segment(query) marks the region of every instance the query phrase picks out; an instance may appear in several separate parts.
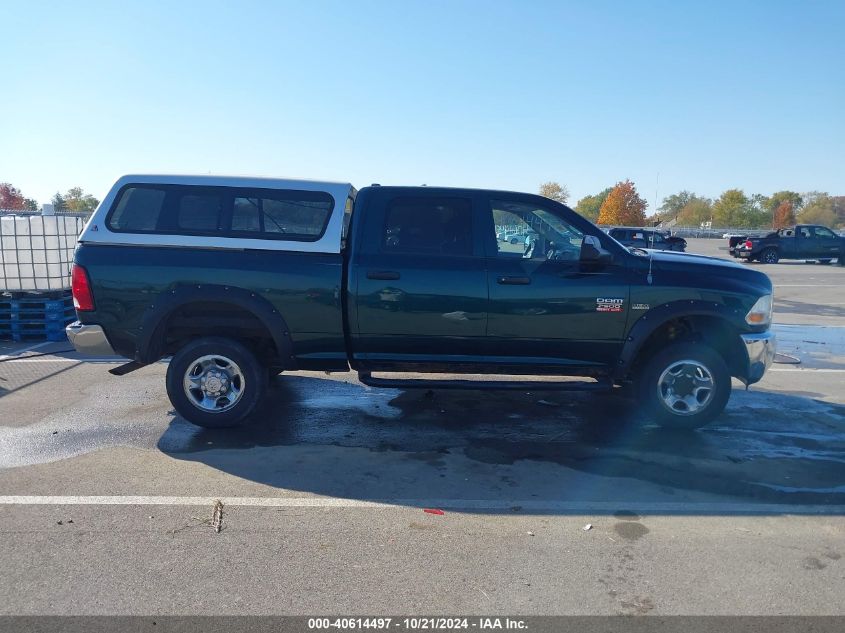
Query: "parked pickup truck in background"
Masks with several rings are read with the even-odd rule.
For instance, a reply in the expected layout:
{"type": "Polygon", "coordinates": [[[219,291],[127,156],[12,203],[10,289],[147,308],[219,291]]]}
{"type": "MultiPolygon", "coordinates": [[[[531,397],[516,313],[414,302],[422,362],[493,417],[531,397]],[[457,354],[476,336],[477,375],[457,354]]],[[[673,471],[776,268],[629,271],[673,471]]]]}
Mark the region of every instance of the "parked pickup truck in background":
{"type": "Polygon", "coordinates": [[[815,225],[801,224],[771,232],[761,237],[731,237],[729,241],[729,251],[732,256],[749,261],[757,261],[769,264],[775,264],[781,259],[815,260],[822,264],[828,264],[834,259],[838,259],[840,265],[845,264],[845,239],[826,227],[815,225]]]}
{"type": "Polygon", "coordinates": [[[289,370],[356,371],[364,385],[387,387],[595,390],[631,386],[641,407],[654,422],[681,427],[697,427],[717,417],[729,399],[732,375],[748,385],[760,379],[774,357],[775,341],[771,332],[772,284],[765,274],[716,258],[626,248],[567,207],[540,196],[513,192],[425,187],[366,187],[359,191],[346,183],[198,176],[123,176],[90,218],[79,240],[73,271],[73,292],[79,321],[68,327],[69,338],[81,353],[121,355],[132,361],[110,371],[117,376],[169,356],[166,389],[176,411],[189,421],[211,428],[241,423],[262,399],[271,376],[289,370]],[[495,226],[514,226],[533,235],[529,247],[497,241],[495,226]],[[455,374],[546,375],[542,381],[453,379],[455,374]],[[579,376],[585,380],[554,380],[559,376],[579,376]],[[407,378],[408,371],[428,378],[407,378]]]}
{"type": "Polygon", "coordinates": [[[679,252],[686,252],[687,243],[685,239],[654,229],[644,229],[641,227],[614,227],[608,230],[608,234],[616,240],[625,246],[629,246],[660,250],[667,250],[679,252]]]}

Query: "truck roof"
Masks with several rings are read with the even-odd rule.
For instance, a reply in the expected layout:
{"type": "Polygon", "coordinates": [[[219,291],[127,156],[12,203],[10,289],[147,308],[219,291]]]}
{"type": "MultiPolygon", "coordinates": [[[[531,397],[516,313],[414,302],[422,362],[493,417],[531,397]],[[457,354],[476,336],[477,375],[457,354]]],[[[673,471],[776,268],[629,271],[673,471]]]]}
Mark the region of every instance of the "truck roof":
{"type": "Polygon", "coordinates": [[[290,179],[243,175],[227,175],[169,174],[137,173],[125,175],[119,178],[116,184],[121,184],[125,182],[140,183],[171,184],[201,185],[208,186],[229,186],[267,188],[279,188],[309,190],[343,187],[352,188],[351,183],[336,181],[325,181],[306,179],[290,179]]]}

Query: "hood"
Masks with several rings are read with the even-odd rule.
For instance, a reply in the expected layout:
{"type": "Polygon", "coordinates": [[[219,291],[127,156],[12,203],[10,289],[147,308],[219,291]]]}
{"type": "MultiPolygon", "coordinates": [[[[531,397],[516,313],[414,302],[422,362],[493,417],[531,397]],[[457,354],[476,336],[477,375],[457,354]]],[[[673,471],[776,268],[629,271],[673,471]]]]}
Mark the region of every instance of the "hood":
{"type": "MultiPolygon", "coordinates": [[[[759,294],[772,293],[772,283],[767,275],[744,264],[709,256],[669,251],[648,250],[651,260],[655,285],[685,285],[689,287],[706,287],[759,294]]],[[[649,264],[649,257],[636,256],[639,268],[647,271],[649,264]]]]}

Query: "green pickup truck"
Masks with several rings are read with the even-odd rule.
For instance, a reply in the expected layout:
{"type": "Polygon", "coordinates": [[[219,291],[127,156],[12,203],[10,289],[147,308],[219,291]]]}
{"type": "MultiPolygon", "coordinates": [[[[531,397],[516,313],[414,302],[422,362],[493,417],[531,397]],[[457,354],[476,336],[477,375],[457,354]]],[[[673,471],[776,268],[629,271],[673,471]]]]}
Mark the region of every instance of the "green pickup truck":
{"type": "Polygon", "coordinates": [[[609,390],[625,386],[653,422],[692,429],[717,418],[730,396],[732,375],[747,385],[759,381],[775,356],[775,339],[771,332],[772,284],[765,274],[721,259],[625,247],[564,205],[532,194],[452,188],[367,186],[359,191],[347,183],[224,177],[143,175],[121,177],[87,223],[78,243],[72,277],[78,321],[66,329],[77,351],[94,355],[119,354],[130,361],[110,371],[117,376],[170,356],[166,389],[176,411],[189,421],[209,428],[235,425],[247,418],[264,396],[271,376],[293,370],[357,371],[362,384],[379,387],[553,390],[609,390]],[[532,236],[531,245],[498,241],[495,226],[512,226],[532,236]]]}

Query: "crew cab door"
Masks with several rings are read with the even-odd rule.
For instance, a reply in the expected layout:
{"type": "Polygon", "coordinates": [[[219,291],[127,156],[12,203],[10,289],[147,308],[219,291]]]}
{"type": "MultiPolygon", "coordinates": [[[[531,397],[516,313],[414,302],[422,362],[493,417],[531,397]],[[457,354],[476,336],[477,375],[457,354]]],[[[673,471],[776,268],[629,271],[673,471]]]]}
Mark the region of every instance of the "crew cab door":
{"type": "MultiPolygon", "coordinates": [[[[488,353],[492,362],[529,368],[605,366],[614,363],[620,349],[628,311],[629,288],[628,275],[621,256],[612,262],[586,265],[579,261],[584,234],[592,227],[568,215],[574,213],[536,196],[521,196],[517,194],[495,194],[486,200],[486,246],[490,302],[487,331],[488,353]],[[527,247],[495,241],[495,224],[515,224],[535,232],[536,236],[527,247]]],[[[593,228],[594,234],[604,241],[608,239],[593,228]]]]}
{"type": "Polygon", "coordinates": [[[428,192],[415,188],[404,193],[401,188],[372,188],[367,193],[363,220],[349,275],[351,345],[353,361],[358,368],[373,369],[380,367],[395,369],[405,366],[461,363],[478,361],[486,331],[488,295],[483,243],[476,228],[479,222],[477,205],[471,194],[428,192]]]}
{"type": "Polygon", "coordinates": [[[832,259],[838,257],[840,253],[840,244],[841,238],[828,228],[820,226],[813,226],[812,229],[816,244],[816,253],[819,258],[828,258],[832,259]]]}

